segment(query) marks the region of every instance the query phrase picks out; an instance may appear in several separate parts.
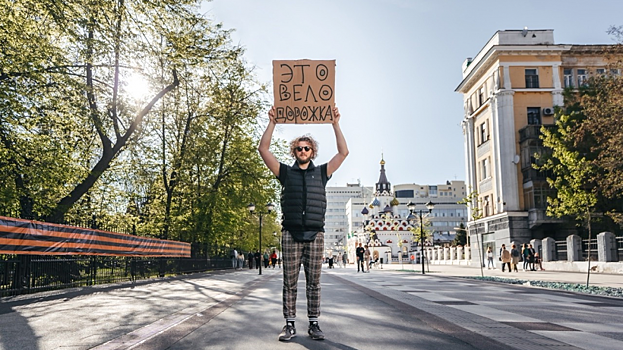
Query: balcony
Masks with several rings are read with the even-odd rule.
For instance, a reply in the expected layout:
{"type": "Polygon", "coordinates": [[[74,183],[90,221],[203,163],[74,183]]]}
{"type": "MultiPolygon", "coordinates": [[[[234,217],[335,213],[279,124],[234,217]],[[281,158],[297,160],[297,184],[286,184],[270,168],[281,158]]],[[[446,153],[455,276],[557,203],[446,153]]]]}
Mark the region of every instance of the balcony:
{"type": "Polygon", "coordinates": [[[520,143],[527,140],[532,139],[539,139],[539,138],[541,134],[540,130],[542,126],[544,126],[548,129],[556,128],[555,127],[555,125],[547,125],[538,124],[534,125],[528,125],[523,128],[519,130],[520,139],[519,140],[520,143]]]}
{"type": "Polygon", "coordinates": [[[546,209],[537,208],[533,208],[528,210],[529,216],[528,215],[529,228],[532,229],[538,226],[545,224],[561,224],[565,221],[561,218],[556,218],[550,217],[546,215],[546,209]]]}
{"type": "Polygon", "coordinates": [[[522,175],[523,179],[522,183],[525,183],[530,181],[537,182],[544,182],[546,181],[548,177],[553,177],[553,174],[549,171],[540,171],[535,169],[530,166],[531,167],[522,168],[522,175]]]}

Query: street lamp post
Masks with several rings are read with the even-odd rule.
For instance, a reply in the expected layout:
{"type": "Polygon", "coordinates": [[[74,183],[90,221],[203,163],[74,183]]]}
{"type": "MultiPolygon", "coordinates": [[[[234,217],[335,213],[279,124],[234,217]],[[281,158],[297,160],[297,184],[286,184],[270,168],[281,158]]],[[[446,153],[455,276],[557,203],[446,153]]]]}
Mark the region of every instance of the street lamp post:
{"type": "MultiPolygon", "coordinates": [[[[251,202],[247,207],[247,208],[251,214],[252,214],[256,213],[259,217],[259,248],[260,256],[262,256],[262,219],[263,215],[267,215],[271,213],[272,212],[274,208],[274,204],[272,203],[267,203],[265,207],[266,207],[266,212],[259,211],[255,212],[255,205],[251,202]]],[[[262,258],[260,257],[259,271],[259,275],[263,274],[262,273],[262,264],[261,260],[262,258]]]]}
{"type": "MultiPolygon", "coordinates": [[[[420,258],[422,270],[422,274],[425,274],[424,255],[424,244],[425,238],[424,231],[423,214],[423,210],[419,210],[420,234],[420,258]]],[[[413,202],[409,202],[407,205],[409,209],[410,213],[407,219],[413,227],[416,218],[413,214],[416,206],[413,202]]],[[[429,215],[434,207],[434,203],[430,201],[425,205],[428,210],[429,215]]]]}

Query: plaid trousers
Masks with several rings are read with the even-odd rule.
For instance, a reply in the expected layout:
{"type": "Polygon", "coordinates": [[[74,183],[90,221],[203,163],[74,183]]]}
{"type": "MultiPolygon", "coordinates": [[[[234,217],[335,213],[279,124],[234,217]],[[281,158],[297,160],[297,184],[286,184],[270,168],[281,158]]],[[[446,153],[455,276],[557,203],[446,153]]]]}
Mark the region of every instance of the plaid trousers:
{"type": "Polygon", "coordinates": [[[296,314],[297,286],[301,263],[303,264],[306,280],[306,288],[307,310],[308,318],[317,319],[320,315],[320,280],[322,265],[322,258],[324,247],[324,232],[318,232],[314,241],[306,242],[295,242],[288,230],[283,230],[282,236],[283,278],[283,314],[285,319],[294,319],[296,314]]]}

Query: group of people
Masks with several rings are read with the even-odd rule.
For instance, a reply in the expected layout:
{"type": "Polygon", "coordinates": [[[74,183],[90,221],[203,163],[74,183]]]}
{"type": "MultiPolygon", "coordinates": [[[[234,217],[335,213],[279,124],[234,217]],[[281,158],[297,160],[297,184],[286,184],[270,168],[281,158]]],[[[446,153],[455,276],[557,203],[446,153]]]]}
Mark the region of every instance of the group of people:
{"type": "Polygon", "coordinates": [[[245,257],[244,253],[240,252],[240,253],[235,249],[233,249],[230,256],[232,263],[232,268],[238,270],[243,268],[245,263],[245,257]]]}
{"type": "Polygon", "coordinates": [[[279,259],[277,254],[274,249],[270,255],[267,250],[262,255],[258,249],[255,253],[251,252],[245,255],[244,253],[240,252],[240,253],[234,248],[231,253],[230,257],[232,261],[232,268],[240,270],[246,265],[250,269],[259,269],[261,263],[263,262],[264,268],[270,267],[274,268],[277,266],[281,267],[281,259],[279,259]]]}
{"type": "MultiPolygon", "coordinates": [[[[523,262],[523,271],[537,271],[536,267],[538,266],[540,270],[544,270],[541,263],[541,258],[538,252],[533,248],[532,244],[525,243],[521,245],[521,248],[517,248],[516,244],[512,244],[510,250],[507,249],[505,243],[501,246],[498,257],[502,264],[502,272],[505,272],[507,267],[509,272],[518,272],[518,266],[519,262],[523,262]]],[[[488,269],[495,268],[492,248],[488,247],[487,251],[488,269]]]]}
{"type": "Polygon", "coordinates": [[[360,242],[359,245],[356,249],[357,267],[357,272],[369,273],[371,264],[374,264],[375,261],[371,260],[371,253],[367,245],[363,246],[360,242]]]}
{"type": "Polygon", "coordinates": [[[332,255],[326,258],[323,257],[323,261],[327,263],[328,264],[328,268],[334,268],[334,265],[337,265],[341,267],[346,267],[347,263],[347,254],[341,252],[336,255],[332,255]]]}

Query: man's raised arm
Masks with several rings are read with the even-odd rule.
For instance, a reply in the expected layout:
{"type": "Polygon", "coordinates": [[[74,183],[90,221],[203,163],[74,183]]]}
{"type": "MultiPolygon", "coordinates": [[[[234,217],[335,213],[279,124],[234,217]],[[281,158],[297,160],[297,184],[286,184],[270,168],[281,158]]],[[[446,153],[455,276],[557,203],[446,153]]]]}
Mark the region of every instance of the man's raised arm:
{"type": "Polygon", "coordinates": [[[334,114],[333,125],[334,131],[336,138],[337,149],[338,153],[328,162],[327,167],[327,176],[331,176],[341,165],[349,153],[346,141],[339,125],[340,115],[338,108],[334,106],[333,110],[334,114]]]}
{"type": "Polygon", "coordinates": [[[276,157],[271,153],[269,149],[272,138],[273,133],[276,125],[275,118],[275,110],[274,105],[268,113],[269,117],[269,122],[265,131],[261,138],[259,143],[258,150],[261,156],[268,168],[272,171],[275,176],[279,176],[279,172],[280,164],[276,157]]]}

